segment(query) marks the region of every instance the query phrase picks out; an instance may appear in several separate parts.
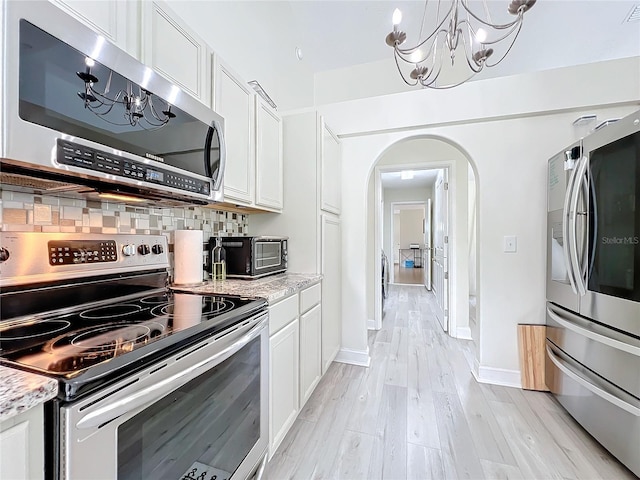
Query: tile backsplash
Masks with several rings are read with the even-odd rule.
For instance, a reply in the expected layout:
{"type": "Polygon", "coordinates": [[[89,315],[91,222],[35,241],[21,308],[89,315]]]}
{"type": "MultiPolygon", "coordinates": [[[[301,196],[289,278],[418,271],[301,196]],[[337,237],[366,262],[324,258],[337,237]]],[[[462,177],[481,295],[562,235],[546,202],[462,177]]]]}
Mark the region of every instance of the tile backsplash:
{"type": "Polygon", "coordinates": [[[206,242],[210,236],[218,235],[241,236],[248,234],[248,215],[221,211],[197,206],[162,208],[144,207],[112,202],[25,193],[2,189],[0,200],[0,227],[2,231],[123,234],[161,234],[167,236],[171,253],[173,248],[175,230],[188,229],[203,230],[203,237],[206,242]]]}

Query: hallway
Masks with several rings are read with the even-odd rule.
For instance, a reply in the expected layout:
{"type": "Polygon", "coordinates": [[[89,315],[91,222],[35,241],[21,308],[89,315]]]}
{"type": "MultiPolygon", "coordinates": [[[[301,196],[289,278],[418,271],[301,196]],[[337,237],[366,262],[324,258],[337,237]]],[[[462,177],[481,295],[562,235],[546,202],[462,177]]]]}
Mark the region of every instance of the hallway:
{"type": "Polygon", "coordinates": [[[558,404],[550,394],[477,383],[470,372],[471,351],[469,342],[452,339],[443,333],[429,305],[432,295],[422,287],[392,285],[385,309],[383,329],[369,332],[369,345],[372,361],[369,368],[333,363],[304,408],[267,467],[265,478],[273,480],[296,479],[389,480],[522,478],[527,479],[631,479],[635,477],[586,433],[558,404]]]}

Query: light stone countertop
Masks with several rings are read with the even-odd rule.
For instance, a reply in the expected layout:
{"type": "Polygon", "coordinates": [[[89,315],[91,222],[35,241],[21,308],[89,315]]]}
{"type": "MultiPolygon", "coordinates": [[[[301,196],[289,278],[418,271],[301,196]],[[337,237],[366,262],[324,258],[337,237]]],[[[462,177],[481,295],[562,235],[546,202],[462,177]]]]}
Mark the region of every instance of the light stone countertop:
{"type": "Polygon", "coordinates": [[[322,275],[318,274],[309,274],[283,273],[252,280],[232,279],[227,279],[223,281],[211,281],[192,286],[173,286],[174,289],[196,293],[221,294],[237,295],[251,297],[260,297],[265,299],[271,304],[276,302],[301,290],[320,282],[322,275]]]}
{"type": "Polygon", "coordinates": [[[6,420],[31,408],[41,404],[55,397],[58,392],[58,383],[56,380],[39,375],[3,366],[0,366],[0,421],[6,420]]]}

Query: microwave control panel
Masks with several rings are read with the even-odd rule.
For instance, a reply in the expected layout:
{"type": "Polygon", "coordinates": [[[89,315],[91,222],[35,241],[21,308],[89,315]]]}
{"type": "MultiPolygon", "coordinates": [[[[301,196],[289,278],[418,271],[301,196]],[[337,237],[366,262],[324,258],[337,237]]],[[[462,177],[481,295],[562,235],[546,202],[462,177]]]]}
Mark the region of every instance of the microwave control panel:
{"type": "Polygon", "coordinates": [[[154,166],[150,166],[144,163],[120,156],[109,154],[100,150],[64,140],[58,139],[57,144],[57,161],[62,164],[95,171],[135,180],[147,182],[205,195],[210,195],[210,183],[206,182],[173,172],[169,170],[154,166]]]}

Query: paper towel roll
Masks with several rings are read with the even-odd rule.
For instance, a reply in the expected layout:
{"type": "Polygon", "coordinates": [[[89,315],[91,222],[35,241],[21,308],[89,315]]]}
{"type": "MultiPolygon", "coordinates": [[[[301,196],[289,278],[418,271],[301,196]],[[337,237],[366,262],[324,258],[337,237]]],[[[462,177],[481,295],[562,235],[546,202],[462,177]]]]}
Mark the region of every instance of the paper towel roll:
{"type": "Polygon", "coordinates": [[[203,282],[203,232],[200,230],[175,230],[174,257],[174,284],[194,284],[203,282]]]}

